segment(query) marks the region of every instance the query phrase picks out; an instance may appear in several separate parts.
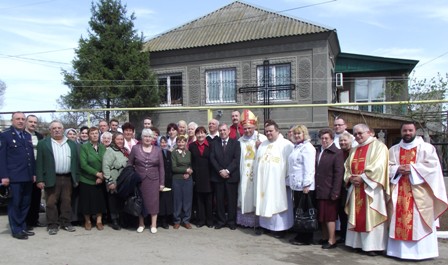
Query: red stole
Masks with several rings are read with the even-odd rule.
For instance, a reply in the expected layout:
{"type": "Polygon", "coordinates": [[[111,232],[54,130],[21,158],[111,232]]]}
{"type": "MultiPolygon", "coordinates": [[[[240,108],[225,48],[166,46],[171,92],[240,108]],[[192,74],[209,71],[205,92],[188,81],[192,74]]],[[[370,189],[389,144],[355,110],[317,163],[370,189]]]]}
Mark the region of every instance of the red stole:
{"type": "MultiPolygon", "coordinates": [[[[366,225],[366,213],[367,201],[366,194],[364,188],[364,183],[362,182],[358,187],[354,187],[356,207],[355,205],[355,226],[353,231],[358,232],[367,232],[366,225]]],[[[369,143],[368,145],[357,147],[351,165],[352,174],[356,175],[360,175],[364,172],[366,157],[367,152],[370,145],[369,143]]]]}
{"type": "MultiPolygon", "coordinates": [[[[413,222],[414,198],[412,192],[412,187],[408,175],[402,175],[398,183],[398,195],[396,207],[395,234],[395,239],[400,240],[411,241],[413,233],[413,222]]],[[[416,159],[416,153],[417,147],[408,150],[400,148],[400,165],[404,165],[411,164],[415,163],[416,159]]]]}

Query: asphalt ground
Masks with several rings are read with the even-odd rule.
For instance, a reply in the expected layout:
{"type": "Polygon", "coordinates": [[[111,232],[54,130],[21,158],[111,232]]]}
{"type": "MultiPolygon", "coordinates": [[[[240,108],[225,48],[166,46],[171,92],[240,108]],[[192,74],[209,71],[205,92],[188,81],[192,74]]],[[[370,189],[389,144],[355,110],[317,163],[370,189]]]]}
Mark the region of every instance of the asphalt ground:
{"type": "MultiPolygon", "coordinates": [[[[134,228],[116,231],[106,225],[104,231],[99,231],[95,228],[87,232],[83,227],[77,226],[76,231],[71,233],[61,229],[57,235],[49,236],[45,228],[34,228],[35,235],[26,240],[18,240],[11,236],[6,213],[3,209],[0,215],[0,264],[22,264],[45,265],[51,264],[76,265],[105,264],[109,265],[122,264],[230,264],[341,264],[345,265],[352,264],[415,264],[414,261],[399,260],[381,255],[373,257],[360,253],[356,253],[349,248],[341,245],[334,249],[326,250],[322,249],[320,245],[298,246],[291,245],[288,241],[294,234],[287,234],[285,238],[278,239],[269,234],[255,235],[253,229],[239,228],[233,231],[227,228],[217,230],[205,227],[188,230],[182,227],[178,230],[159,228],[157,234],[151,234],[148,229],[138,234],[134,228]]],[[[417,262],[422,265],[427,264],[448,264],[448,239],[439,239],[439,258],[417,262]]],[[[41,221],[45,224],[45,215],[41,212],[41,221]]]]}

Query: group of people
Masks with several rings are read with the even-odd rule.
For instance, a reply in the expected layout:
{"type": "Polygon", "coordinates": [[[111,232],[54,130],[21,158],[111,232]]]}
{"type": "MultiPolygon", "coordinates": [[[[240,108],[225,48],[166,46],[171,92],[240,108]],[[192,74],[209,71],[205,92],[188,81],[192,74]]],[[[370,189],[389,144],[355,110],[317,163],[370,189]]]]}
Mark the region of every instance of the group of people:
{"type": "Polygon", "coordinates": [[[70,232],[75,231],[72,221],[81,221],[86,230],[92,230],[92,220],[98,230],[103,230],[103,214],[108,213],[111,227],[116,230],[121,229],[123,200],[118,194],[119,175],[130,165],[139,177],[138,189],[143,200],[143,209],[139,216],[137,232],[142,233],[148,223],[150,233],[157,233],[157,227],[192,229],[192,217],[196,226],[220,229],[226,227],[234,231],[238,226],[254,228],[257,234],[270,233],[276,237],[283,237],[294,225],[294,213],[297,208],[317,207],[322,239],[315,241],[313,231],[298,230],[290,242],[295,245],[321,244],[323,249],[334,249],[339,242],[373,255],[386,250],[388,255],[406,259],[426,259],[438,256],[436,229],[439,217],[448,207],[446,192],[439,160],[435,148],[416,135],[416,126],[410,122],[401,126],[402,141],[390,149],[376,138],[367,125],[360,124],[353,126],[353,135],[346,131],[347,125],[340,116],[333,121],[334,130],[327,128],[319,131],[320,146],[316,148],[311,142],[308,128],[302,124],[291,126],[286,137],[281,134],[278,124],[272,120],[264,121],[264,135],[257,130],[259,124],[256,116],[249,110],[233,111],[230,125],[211,118],[206,127],[183,121],[168,124],[165,135],[153,126],[150,118],[143,119],[144,130],[136,136],[134,126],[127,121],[120,128],[118,120],[102,121],[95,127],[65,130],[60,121],[50,122],[50,136],[45,138],[36,132],[37,117],[19,112],[12,114],[12,127],[0,135],[0,175],[2,185],[9,185],[13,196],[7,207],[12,236],[23,240],[33,235],[32,227],[39,226],[40,191],[45,190],[47,226],[49,235],[56,235],[60,228],[70,232]],[[340,224],[340,238],[336,239],[337,224],[340,224]]]}

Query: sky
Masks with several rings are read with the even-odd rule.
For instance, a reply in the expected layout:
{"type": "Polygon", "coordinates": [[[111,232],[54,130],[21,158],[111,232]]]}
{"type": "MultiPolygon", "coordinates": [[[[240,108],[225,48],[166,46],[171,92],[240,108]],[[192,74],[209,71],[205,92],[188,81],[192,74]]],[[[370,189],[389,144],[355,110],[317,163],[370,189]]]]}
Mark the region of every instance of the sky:
{"type": "MultiPolygon", "coordinates": [[[[276,12],[332,29],[336,28],[342,52],[415,60],[419,61],[412,76],[419,79],[430,79],[439,73],[445,76],[448,72],[448,1],[444,0],[303,0],[250,0],[244,2],[266,10],[276,12]]],[[[70,71],[75,49],[81,36],[86,37],[89,28],[88,23],[91,17],[92,0],[0,0],[0,80],[6,83],[7,88],[0,112],[23,111],[29,112],[60,109],[56,101],[60,96],[68,93],[68,88],[63,85],[62,69],[70,71]]],[[[134,0],[121,0],[122,4],[127,6],[128,15],[135,13],[135,29],[149,39],[214,11],[233,2],[232,0],[154,0],[150,1],[134,0]]],[[[45,119],[50,115],[44,115],[45,119]]]]}

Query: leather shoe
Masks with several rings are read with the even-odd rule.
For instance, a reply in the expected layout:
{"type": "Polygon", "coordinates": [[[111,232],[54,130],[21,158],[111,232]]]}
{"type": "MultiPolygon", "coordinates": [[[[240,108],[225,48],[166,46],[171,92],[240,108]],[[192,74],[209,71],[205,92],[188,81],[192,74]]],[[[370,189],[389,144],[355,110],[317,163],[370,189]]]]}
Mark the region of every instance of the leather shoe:
{"type": "Polygon", "coordinates": [[[28,236],[33,236],[36,234],[34,232],[26,230],[23,230],[22,233],[28,236]]]}
{"type": "Polygon", "coordinates": [[[46,227],[46,225],[39,222],[36,222],[34,226],[35,227],[46,227]]]}
{"type": "Polygon", "coordinates": [[[100,231],[104,229],[104,227],[102,223],[98,222],[96,225],[98,231],[99,230],[100,231]]]}
{"type": "Polygon", "coordinates": [[[219,224],[215,226],[214,229],[220,229],[224,227],[224,225],[221,225],[219,224]]]}
{"type": "Polygon", "coordinates": [[[62,229],[67,231],[70,232],[74,232],[77,230],[70,224],[65,225],[61,226],[62,229]]]}
{"type": "Polygon", "coordinates": [[[173,228],[175,229],[179,229],[180,225],[181,224],[176,224],[178,223],[174,224],[173,228]]]}
{"type": "Polygon", "coordinates": [[[207,225],[208,228],[213,228],[215,226],[211,225],[207,225]]]}
{"type": "Polygon", "coordinates": [[[302,245],[311,245],[308,243],[302,242],[297,240],[294,238],[292,239],[290,239],[289,242],[293,245],[301,246],[302,245]]]}
{"type": "Polygon", "coordinates": [[[328,242],[326,244],[322,245],[322,249],[332,249],[337,247],[337,243],[331,244],[328,242]]]}
{"type": "Polygon", "coordinates": [[[28,237],[25,233],[21,232],[20,233],[14,234],[12,236],[17,239],[21,240],[25,240],[29,238],[28,237]]]}
{"type": "Polygon", "coordinates": [[[91,222],[85,222],[84,226],[85,228],[85,230],[91,230],[92,226],[91,222]]]}
{"type": "Polygon", "coordinates": [[[312,244],[315,245],[323,245],[329,241],[327,240],[321,239],[317,241],[313,241],[312,244]]]}
{"type": "Polygon", "coordinates": [[[49,228],[48,231],[49,235],[56,235],[58,232],[58,228],[52,227],[53,228],[49,228]]]}
{"type": "Polygon", "coordinates": [[[341,244],[345,243],[345,238],[339,238],[336,242],[336,243],[341,244]]]}
{"type": "Polygon", "coordinates": [[[274,231],[273,234],[272,234],[274,238],[280,239],[285,237],[285,232],[283,231],[274,231]]]}
{"type": "Polygon", "coordinates": [[[228,226],[230,230],[236,230],[236,225],[230,225],[228,226]]]}
{"type": "Polygon", "coordinates": [[[110,225],[113,230],[120,230],[121,228],[117,220],[115,218],[110,225]]]}
{"type": "Polygon", "coordinates": [[[186,229],[192,229],[192,225],[189,223],[185,223],[184,226],[186,229]]]}

